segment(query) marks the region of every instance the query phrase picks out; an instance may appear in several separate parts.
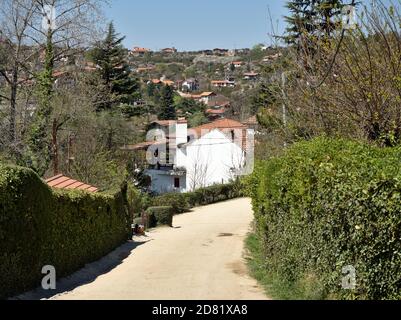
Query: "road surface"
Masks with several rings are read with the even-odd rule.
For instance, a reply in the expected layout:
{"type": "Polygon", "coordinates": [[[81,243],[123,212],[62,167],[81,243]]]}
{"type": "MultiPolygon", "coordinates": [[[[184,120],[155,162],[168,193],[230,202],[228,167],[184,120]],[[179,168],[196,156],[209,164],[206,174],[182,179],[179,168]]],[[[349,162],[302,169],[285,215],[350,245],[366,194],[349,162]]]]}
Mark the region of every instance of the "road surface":
{"type": "MultiPolygon", "coordinates": [[[[121,257],[121,261],[110,270],[94,277],[89,283],[78,285],[71,291],[63,292],[50,299],[81,299],[85,300],[100,299],[146,300],[150,299],[173,300],[181,299],[202,300],[213,300],[217,299],[232,300],[255,299],[268,299],[259,285],[248,274],[244,258],[244,240],[250,228],[253,216],[249,199],[242,198],[194,209],[191,213],[174,216],[174,228],[161,227],[150,231],[147,236],[134,239],[136,245],[130,248],[128,253],[121,257]]],[[[96,271],[100,264],[107,262],[107,257],[93,266],[87,266],[88,270],[81,270],[78,274],[71,276],[76,280],[81,276],[96,271]]]]}

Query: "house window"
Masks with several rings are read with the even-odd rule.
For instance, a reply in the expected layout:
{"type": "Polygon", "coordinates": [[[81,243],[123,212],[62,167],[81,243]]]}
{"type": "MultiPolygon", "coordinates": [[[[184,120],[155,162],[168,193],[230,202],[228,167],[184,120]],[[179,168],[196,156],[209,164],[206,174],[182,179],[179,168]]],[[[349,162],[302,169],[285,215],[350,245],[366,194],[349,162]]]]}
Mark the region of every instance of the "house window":
{"type": "Polygon", "coordinates": [[[174,187],[178,189],[179,187],[180,189],[180,178],[174,178],[174,187]]]}
{"type": "Polygon", "coordinates": [[[235,132],[233,129],[231,132],[231,138],[234,143],[235,140],[235,132]]]}

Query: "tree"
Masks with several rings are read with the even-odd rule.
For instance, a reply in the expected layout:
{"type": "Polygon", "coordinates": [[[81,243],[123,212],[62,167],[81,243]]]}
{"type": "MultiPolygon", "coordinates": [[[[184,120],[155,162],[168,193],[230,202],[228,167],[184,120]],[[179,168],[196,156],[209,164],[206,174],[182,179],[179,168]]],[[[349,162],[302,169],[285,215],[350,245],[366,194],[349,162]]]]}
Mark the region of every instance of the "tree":
{"type": "Polygon", "coordinates": [[[28,64],[33,57],[32,49],[26,46],[29,41],[31,36],[29,27],[36,9],[34,1],[18,0],[20,1],[10,0],[3,0],[0,9],[0,20],[1,28],[0,32],[1,46],[2,53],[4,60],[0,62],[0,74],[4,79],[8,90],[4,92],[0,92],[1,98],[9,104],[9,115],[8,120],[9,124],[8,133],[0,138],[3,145],[7,145],[7,150],[13,154],[18,153],[17,148],[17,138],[20,140],[17,136],[17,107],[18,91],[22,84],[31,77],[32,73],[29,74],[30,69],[28,64]]]}
{"type": "MultiPolygon", "coordinates": [[[[122,43],[125,37],[119,37],[115,30],[113,23],[110,23],[108,27],[108,31],[104,40],[98,43],[94,49],[89,53],[89,57],[99,68],[98,74],[105,89],[103,98],[95,104],[98,111],[103,110],[111,110],[122,104],[131,105],[140,99],[140,94],[138,81],[130,75],[130,68],[127,62],[126,55],[126,50],[123,48],[122,43]]],[[[129,109],[125,113],[129,113],[129,109]]]]}
{"type": "MultiPolygon", "coordinates": [[[[311,67],[306,68],[304,64],[299,62],[294,53],[293,69],[287,80],[285,87],[281,87],[284,94],[278,90],[276,97],[279,104],[286,107],[287,121],[287,137],[292,141],[302,138],[308,138],[323,134],[330,136],[341,136],[369,141],[384,146],[391,146],[401,143],[401,113],[400,109],[401,93],[401,84],[399,66],[401,30],[400,29],[401,15],[398,8],[389,7],[379,1],[374,1],[375,5],[366,7],[355,29],[348,30],[337,48],[328,48],[330,59],[327,59],[327,54],[315,55],[314,59],[308,58],[311,63],[311,67]]],[[[275,115],[278,120],[283,116],[278,108],[275,115]]],[[[337,40],[342,38],[339,34],[337,40]]]]}
{"type": "Polygon", "coordinates": [[[53,101],[55,92],[53,75],[55,71],[56,62],[60,60],[67,54],[71,54],[75,48],[79,48],[76,53],[82,52],[82,48],[90,42],[95,36],[99,11],[100,1],[90,0],[33,0],[36,10],[29,24],[32,31],[31,39],[40,49],[40,55],[44,52],[44,60],[43,65],[39,72],[35,71],[37,105],[30,130],[27,137],[28,147],[26,152],[27,158],[27,164],[41,175],[45,173],[51,160],[55,155],[54,134],[55,128],[59,126],[53,118],[53,101]]]}
{"type": "Polygon", "coordinates": [[[284,18],[287,23],[286,34],[283,38],[287,44],[295,44],[299,50],[304,49],[308,42],[316,40],[313,38],[315,37],[319,38],[322,34],[329,38],[332,33],[339,25],[339,19],[336,20],[341,13],[343,2],[342,0],[292,0],[287,2],[286,6],[290,12],[292,14],[284,18]]]}
{"type": "Polygon", "coordinates": [[[159,120],[175,120],[176,118],[176,112],[174,102],[174,92],[171,86],[165,85],[162,89],[161,94],[159,110],[158,116],[159,120]]]}

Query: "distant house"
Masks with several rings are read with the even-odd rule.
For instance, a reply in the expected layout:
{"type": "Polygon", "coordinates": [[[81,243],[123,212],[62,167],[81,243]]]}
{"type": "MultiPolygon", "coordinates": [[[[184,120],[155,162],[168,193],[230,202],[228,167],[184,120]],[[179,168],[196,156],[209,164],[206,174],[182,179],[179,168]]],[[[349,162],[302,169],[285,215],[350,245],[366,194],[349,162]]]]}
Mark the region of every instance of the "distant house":
{"type": "Polygon", "coordinates": [[[199,90],[199,83],[197,79],[193,78],[188,78],[190,79],[185,80],[181,85],[182,90],[189,92],[191,91],[195,91],[199,90]]]}
{"type": "Polygon", "coordinates": [[[165,48],[161,50],[162,53],[169,54],[176,53],[177,51],[177,49],[173,47],[171,48],[165,48]]]}
{"type": "Polygon", "coordinates": [[[229,54],[229,50],[228,49],[224,49],[216,48],[214,49],[213,50],[213,54],[219,56],[225,56],[229,54]]]}
{"type": "Polygon", "coordinates": [[[253,72],[247,72],[249,73],[244,73],[244,79],[247,80],[257,80],[259,77],[259,73],[253,72]]]}
{"type": "Polygon", "coordinates": [[[277,53],[275,54],[270,55],[263,57],[265,58],[261,61],[265,62],[269,62],[274,61],[281,57],[282,55],[281,53],[277,53]]]}
{"type": "Polygon", "coordinates": [[[210,82],[213,87],[222,88],[227,88],[227,87],[231,88],[235,87],[235,81],[225,80],[214,80],[210,82]]]}
{"type": "Polygon", "coordinates": [[[252,49],[246,48],[242,49],[236,49],[234,50],[236,55],[242,55],[249,54],[251,50],[252,49]]]}
{"type": "Polygon", "coordinates": [[[212,108],[210,108],[206,110],[206,113],[209,120],[213,121],[224,118],[227,111],[225,108],[220,108],[216,109],[212,108]]]}
{"type": "Polygon", "coordinates": [[[208,115],[209,120],[216,120],[222,118],[224,118],[228,112],[231,106],[230,100],[228,100],[225,96],[221,95],[216,95],[212,100],[207,103],[208,108],[206,111],[207,117],[208,115]]]}
{"type": "Polygon", "coordinates": [[[207,105],[208,104],[212,102],[216,97],[217,96],[216,93],[212,92],[204,92],[200,94],[200,96],[199,101],[202,102],[207,105]]]}
{"type": "Polygon", "coordinates": [[[176,92],[183,98],[192,99],[199,102],[203,103],[206,105],[212,104],[214,100],[217,96],[217,94],[213,92],[203,92],[199,94],[195,94],[185,93],[180,91],[176,92]]]}
{"type": "Polygon", "coordinates": [[[213,51],[211,50],[204,50],[200,52],[204,55],[213,55],[213,51]]]}
{"type": "Polygon", "coordinates": [[[154,70],[156,68],[153,66],[147,66],[145,67],[138,67],[135,71],[138,73],[144,73],[149,72],[154,70]]]}
{"type": "Polygon", "coordinates": [[[162,84],[168,86],[174,86],[175,84],[175,82],[170,80],[164,79],[152,79],[146,83],[148,84],[148,85],[152,83],[153,84],[158,85],[162,84]]]}
{"type": "Polygon", "coordinates": [[[151,191],[160,194],[170,192],[184,193],[212,185],[230,182],[243,172],[246,161],[246,157],[252,143],[249,137],[253,136],[253,131],[248,129],[245,125],[230,119],[222,119],[197,127],[188,129],[187,121],[183,118],[176,121],[155,121],[151,126],[154,136],[150,141],[131,146],[126,146],[125,151],[144,151],[152,160],[145,172],[151,179],[151,191]]]}
{"type": "Polygon", "coordinates": [[[235,61],[230,64],[234,65],[235,68],[239,68],[243,66],[244,64],[244,62],[240,61],[235,61]]]}
{"type": "Polygon", "coordinates": [[[134,47],[131,52],[131,55],[138,56],[142,56],[146,54],[146,53],[150,53],[151,51],[150,49],[138,47],[134,47]]]}

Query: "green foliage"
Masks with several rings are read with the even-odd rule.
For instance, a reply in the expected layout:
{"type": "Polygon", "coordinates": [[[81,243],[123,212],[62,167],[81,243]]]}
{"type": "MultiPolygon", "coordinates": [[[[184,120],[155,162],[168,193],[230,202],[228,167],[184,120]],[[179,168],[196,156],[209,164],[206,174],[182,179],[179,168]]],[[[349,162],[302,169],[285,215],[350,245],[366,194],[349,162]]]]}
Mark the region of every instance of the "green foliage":
{"type": "Polygon", "coordinates": [[[199,112],[201,111],[197,112],[196,112],[187,118],[189,127],[192,128],[205,124],[209,122],[208,118],[206,117],[204,112],[199,112]]]}
{"type": "Polygon", "coordinates": [[[115,195],[101,194],[92,194],[84,192],[69,192],[53,191],[31,170],[19,167],[11,167],[0,164],[0,299],[34,288],[39,285],[43,276],[41,272],[42,266],[51,265],[55,267],[58,277],[63,277],[77,270],[86,264],[100,258],[128,239],[130,232],[130,218],[127,211],[124,191],[115,195]]]}
{"type": "Polygon", "coordinates": [[[175,102],[176,107],[177,111],[179,108],[183,114],[188,115],[192,115],[199,112],[204,112],[206,108],[205,104],[195,101],[196,100],[186,98],[178,97],[175,102]]]}
{"type": "Polygon", "coordinates": [[[137,80],[130,75],[131,71],[126,59],[127,53],[122,44],[124,37],[119,38],[112,23],[110,23],[106,37],[102,42],[98,43],[96,47],[89,52],[88,56],[92,62],[99,66],[98,73],[104,87],[104,96],[97,103],[97,110],[110,110],[121,104],[125,105],[121,110],[128,116],[133,116],[133,109],[126,106],[131,105],[140,99],[140,88],[137,80]]]}
{"type": "Polygon", "coordinates": [[[53,112],[52,99],[54,96],[53,82],[54,83],[53,73],[54,69],[54,49],[52,41],[52,35],[48,33],[45,54],[44,70],[36,75],[37,83],[35,92],[38,100],[38,106],[35,112],[31,126],[27,136],[28,144],[28,150],[24,156],[24,164],[35,171],[42,176],[46,171],[51,160],[51,140],[50,136],[51,118],[53,112]]]}
{"type": "Polygon", "coordinates": [[[150,206],[151,202],[150,196],[146,193],[139,190],[133,185],[130,183],[128,185],[127,198],[130,210],[132,216],[137,217],[141,217],[142,212],[148,207],[150,206]]]}
{"type": "Polygon", "coordinates": [[[325,35],[330,36],[333,31],[338,27],[338,23],[333,19],[337,17],[341,14],[341,10],[344,4],[342,0],[292,0],[287,2],[286,6],[292,15],[285,17],[288,26],[286,30],[287,33],[284,39],[287,43],[300,45],[300,42],[318,35],[323,32],[325,35]]]}
{"type": "Polygon", "coordinates": [[[175,214],[178,214],[186,212],[190,209],[197,206],[212,204],[220,201],[224,201],[240,197],[243,195],[242,190],[242,185],[240,181],[236,181],[229,184],[217,185],[199,189],[195,191],[186,193],[169,193],[153,198],[151,202],[153,206],[167,205],[172,207],[175,214]]]}
{"type": "Polygon", "coordinates": [[[186,212],[190,209],[189,203],[188,203],[186,194],[176,193],[169,193],[154,198],[152,201],[152,206],[168,206],[172,207],[174,214],[178,214],[186,212]]]}
{"type": "Polygon", "coordinates": [[[174,102],[174,92],[172,87],[167,85],[166,85],[162,87],[161,93],[160,104],[158,116],[159,120],[174,120],[177,118],[176,113],[174,102]]]}
{"type": "Polygon", "coordinates": [[[149,228],[153,228],[162,225],[166,225],[172,227],[173,219],[174,212],[172,207],[166,206],[162,206],[160,207],[149,207],[146,212],[147,212],[148,216],[148,226],[149,228]]]}
{"type": "Polygon", "coordinates": [[[399,299],[401,295],[401,268],[400,238],[401,222],[401,169],[399,163],[401,147],[381,149],[356,142],[338,139],[319,138],[309,142],[298,143],[291,148],[281,157],[258,163],[253,174],[246,182],[248,192],[251,197],[255,214],[258,236],[262,242],[265,261],[264,267],[270,278],[274,276],[277,286],[289,286],[305,297],[316,297],[354,299],[399,299]],[[350,265],[356,268],[357,276],[357,285],[355,290],[345,290],[341,288],[342,268],[350,265]]]}

